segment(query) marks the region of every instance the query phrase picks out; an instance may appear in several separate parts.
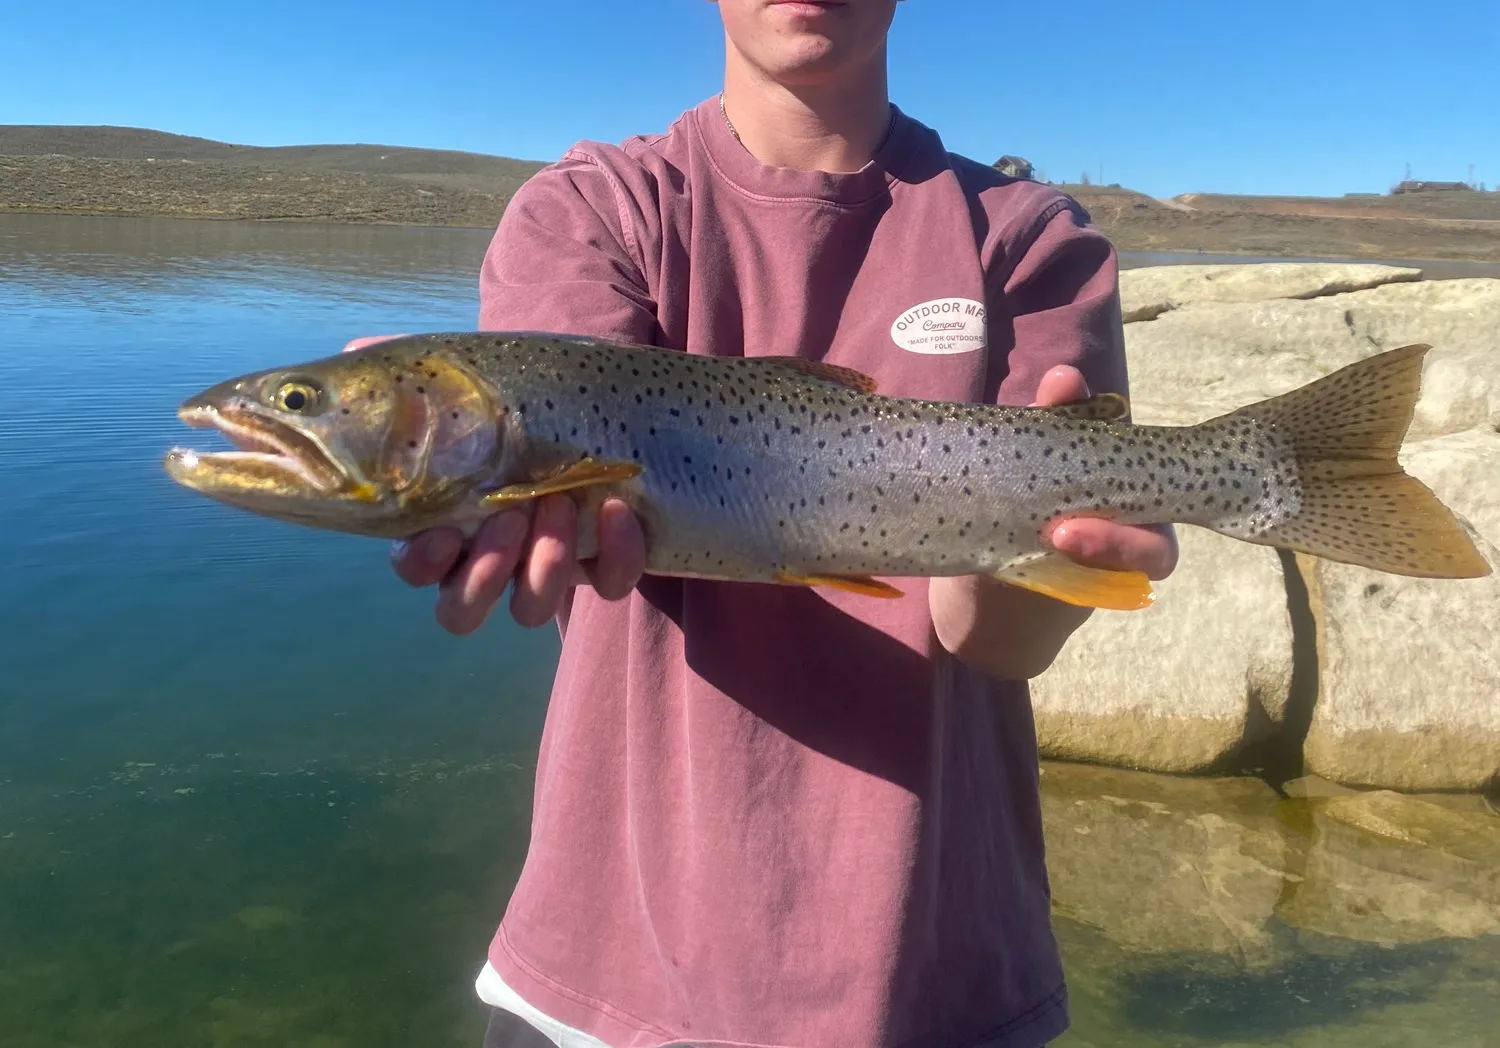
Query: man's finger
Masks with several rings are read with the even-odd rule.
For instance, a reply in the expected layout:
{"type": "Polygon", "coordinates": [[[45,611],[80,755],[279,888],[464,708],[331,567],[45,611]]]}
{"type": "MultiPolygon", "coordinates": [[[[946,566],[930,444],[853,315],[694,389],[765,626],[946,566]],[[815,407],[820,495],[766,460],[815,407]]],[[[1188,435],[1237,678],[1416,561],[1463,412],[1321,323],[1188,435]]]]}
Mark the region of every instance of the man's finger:
{"type": "Polygon", "coordinates": [[[459,635],[467,635],[482,626],[503,594],[522,559],[529,522],[523,513],[508,511],[487,519],[479,528],[463,561],[441,584],[435,615],[442,628],[459,635]]]}
{"type": "Polygon", "coordinates": [[[462,551],[463,535],[455,528],[434,528],[394,544],[391,551],[392,563],[397,575],[411,586],[422,587],[437,584],[452,570],[462,551]]]}
{"type": "Polygon", "coordinates": [[[576,559],[577,508],[568,495],[552,495],[542,499],[537,508],[532,530],[532,537],[525,561],[516,578],[511,600],[511,614],[519,624],[529,627],[539,627],[553,618],[567,589],[576,559]]]}
{"type": "Polygon", "coordinates": [[[623,598],[633,590],[645,569],[646,553],[644,534],[636,516],[626,503],[619,499],[608,499],[600,508],[598,515],[598,556],[588,570],[589,581],[601,597],[611,601],[623,598]]]}
{"type": "Polygon", "coordinates": [[[1166,579],[1175,569],[1178,557],[1178,546],[1172,525],[1152,525],[1130,526],[1099,518],[1082,517],[1061,521],[1050,531],[1049,540],[1057,550],[1086,565],[1115,571],[1141,571],[1154,580],[1166,579]]]}

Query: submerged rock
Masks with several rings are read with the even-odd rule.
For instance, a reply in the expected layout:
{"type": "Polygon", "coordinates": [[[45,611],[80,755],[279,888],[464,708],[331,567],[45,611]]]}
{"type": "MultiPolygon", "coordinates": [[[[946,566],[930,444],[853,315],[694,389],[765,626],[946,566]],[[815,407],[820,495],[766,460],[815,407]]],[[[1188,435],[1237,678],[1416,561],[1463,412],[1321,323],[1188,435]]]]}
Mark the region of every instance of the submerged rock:
{"type": "Polygon", "coordinates": [[[1389,944],[1472,937],[1500,932],[1500,820],[1473,797],[1470,804],[1433,801],[1379,790],[1311,802],[1313,835],[1299,879],[1278,908],[1279,917],[1298,928],[1344,939],[1389,944]]]}
{"type": "Polygon", "coordinates": [[[1413,797],[1389,791],[1341,791],[1335,784],[1310,782],[1304,798],[1285,800],[1259,779],[1180,777],[1050,761],[1042,763],[1042,806],[1049,876],[1056,915],[1094,930],[1119,947],[1143,954],[1198,954],[1222,957],[1239,968],[1263,969],[1281,962],[1288,952],[1320,945],[1289,934],[1289,928],[1344,942],[1398,944],[1500,934],[1500,817],[1477,795],[1413,797]]]}
{"type": "Polygon", "coordinates": [[[1276,793],[1255,779],[1193,779],[1127,772],[1092,766],[1047,763],[1043,768],[1042,795],[1049,875],[1056,913],[1097,929],[1115,943],[1143,952],[1196,951],[1231,955],[1248,966],[1269,963],[1278,950],[1268,925],[1284,887],[1290,839],[1275,819],[1276,793]]]}
{"type": "Polygon", "coordinates": [[[1302,799],[1337,797],[1353,795],[1358,791],[1315,775],[1305,775],[1281,784],[1281,790],[1288,798],[1302,799]]]}

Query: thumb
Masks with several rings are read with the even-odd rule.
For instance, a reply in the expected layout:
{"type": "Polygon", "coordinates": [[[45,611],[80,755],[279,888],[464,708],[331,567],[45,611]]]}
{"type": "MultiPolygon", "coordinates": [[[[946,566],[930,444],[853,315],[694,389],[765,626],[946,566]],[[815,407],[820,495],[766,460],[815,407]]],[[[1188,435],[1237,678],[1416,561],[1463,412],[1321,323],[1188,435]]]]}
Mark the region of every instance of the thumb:
{"type": "Polygon", "coordinates": [[[1062,365],[1050,369],[1043,377],[1038,387],[1033,407],[1051,407],[1088,399],[1090,395],[1087,383],[1077,367],[1062,365]]]}
{"type": "Polygon", "coordinates": [[[400,334],[372,336],[355,338],[346,344],[341,351],[348,352],[371,345],[405,336],[400,334]]]}

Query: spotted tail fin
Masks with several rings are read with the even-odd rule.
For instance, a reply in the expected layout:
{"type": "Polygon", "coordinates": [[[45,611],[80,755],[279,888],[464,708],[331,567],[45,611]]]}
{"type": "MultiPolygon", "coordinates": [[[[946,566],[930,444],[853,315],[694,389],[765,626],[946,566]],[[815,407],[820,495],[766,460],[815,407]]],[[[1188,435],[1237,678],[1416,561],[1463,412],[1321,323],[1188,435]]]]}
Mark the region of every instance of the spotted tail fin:
{"type": "Polygon", "coordinates": [[[1419,395],[1423,360],[1430,347],[1419,344],[1391,350],[1350,365],[1288,393],[1234,411],[1223,419],[1250,419],[1286,441],[1295,457],[1300,489],[1300,509],[1289,519],[1250,540],[1399,575],[1438,578],[1475,578],[1492,571],[1454,516],[1423,483],[1405,473],[1397,459],[1419,395]]]}

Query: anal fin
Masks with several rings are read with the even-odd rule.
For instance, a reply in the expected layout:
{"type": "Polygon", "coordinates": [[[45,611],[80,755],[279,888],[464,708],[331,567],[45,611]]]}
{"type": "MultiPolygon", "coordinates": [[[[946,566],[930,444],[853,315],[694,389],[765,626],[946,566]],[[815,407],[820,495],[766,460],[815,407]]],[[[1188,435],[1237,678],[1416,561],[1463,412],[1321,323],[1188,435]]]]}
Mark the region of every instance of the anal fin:
{"type": "Polygon", "coordinates": [[[1049,554],[1002,570],[993,575],[998,581],[1045,595],[1072,605],[1101,609],[1127,611],[1144,609],[1154,603],[1155,597],[1148,575],[1138,571],[1116,571],[1089,567],[1058,553],[1049,554]]]}
{"type": "Polygon", "coordinates": [[[886,599],[895,599],[905,596],[903,592],[895,587],[868,576],[810,575],[797,574],[786,572],[778,572],[775,577],[776,581],[783,584],[811,586],[824,586],[862,595],[886,599]]]}
{"type": "Polygon", "coordinates": [[[549,494],[558,493],[594,485],[616,483],[632,479],[644,472],[644,467],[639,463],[631,461],[603,461],[585,458],[568,466],[552,477],[507,485],[484,496],[483,501],[487,506],[493,507],[532,500],[549,494]]]}

